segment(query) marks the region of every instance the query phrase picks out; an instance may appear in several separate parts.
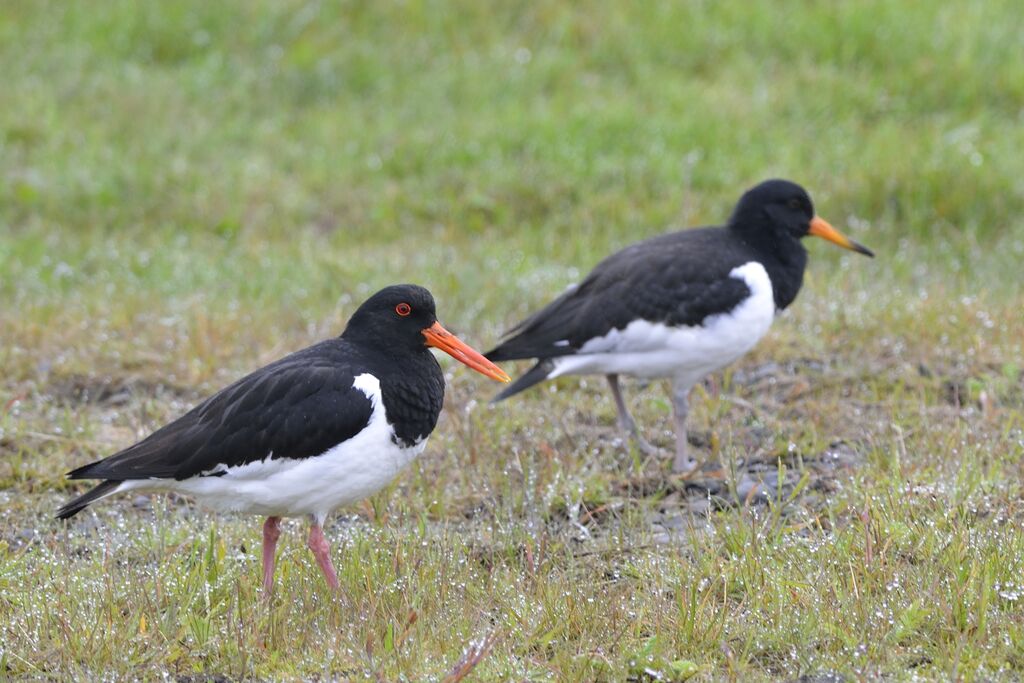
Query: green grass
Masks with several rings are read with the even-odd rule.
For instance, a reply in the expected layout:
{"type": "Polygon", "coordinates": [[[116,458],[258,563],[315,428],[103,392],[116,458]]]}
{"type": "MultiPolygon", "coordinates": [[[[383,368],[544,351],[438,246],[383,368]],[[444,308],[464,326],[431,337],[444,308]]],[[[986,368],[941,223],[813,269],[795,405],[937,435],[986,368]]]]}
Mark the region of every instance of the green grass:
{"type": "MultiPolygon", "coordinates": [[[[1024,55],[1017,2],[600,2],[581,9],[554,0],[519,5],[464,2],[192,2],[75,4],[24,0],[0,7],[0,678],[440,679],[461,667],[473,680],[778,679],[838,672],[850,678],[1011,679],[1024,676],[1024,403],[1020,263],[1024,255],[1024,55]],[[772,504],[736,499],[738,474],[726,479],[720,505],[697,515],[658,462],[641,460],[614,442],[614,408],[599,380],[565,380],[492,409],[483,404],[496,387],[452,365],[446,410],[426,452],[394,485],[328,527],[344,591],[331,598],[304,546],[304,523],[286,524],[274,600],[260,600],[257,518],[214,517],[178,499],[111,500],[65,526],[51,519],[55,506],[77,491],[61,473],[122,447],[240,374],[340,329],[356,304],[379,286],[409,280],[431,287],[444,323],[481,348],[613,249],[673,227],[720,222],[743,189],[771,175],[792,178],[809,187],[820,214],[880,255],[872,262],[814,240],[805,290],[755,351],[694,397],[691,421],[714,460],[782,462],[796,486],[772,504]],[[821,476],[815,458],[841,440],[857,465],[821,476]],[[682,527],[666,540],[665,520],[682,527]]],[[[649,437],[670,445],[666,393],[627,384],[628,397],[649,437]]]]}

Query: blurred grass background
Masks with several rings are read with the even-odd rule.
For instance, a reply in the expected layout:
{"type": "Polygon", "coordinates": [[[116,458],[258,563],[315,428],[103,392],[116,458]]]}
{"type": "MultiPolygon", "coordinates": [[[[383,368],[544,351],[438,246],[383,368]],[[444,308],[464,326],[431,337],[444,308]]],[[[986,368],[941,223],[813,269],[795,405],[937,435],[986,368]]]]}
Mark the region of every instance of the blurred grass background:
{"type": "MultiPolygon", "coordinates": [[[[43,307],[60,316],[71,298],[85,312],[105,318],[110,291],[146,301],[134,307],[157,313],[198,295],[209,313],[263,309],[269,333],[321,318],[346,295],[356,298],[384,284],[410,278],[431,285],[460,324],[480,318],[509,323],[615,247],[671,227],[722,221],[741,190],[769,176],[791,177],[809,188],[822,214],[886,254],[884,269],[912,280],[922,263],[943,268],[950,288],[1014,290],[1021,243],[1024,54],[1014,1],[894,6],[890,3],[719,2],[597,3],[585,9],[557,2],[487,5],[468,2],[326,3],[106,3],[101,9],[81,4],[12,2],[0,13],[0,59],[3,63],[0,214],[6,316],[43,307]]],[[[839,259],[815,244],[816,260],[839,259]]]]}
{"type": "MultiPolygon", "coordinates": [[[[922,367],[965,385],[969,401],[996,394],[1011,413],[986,424],[999,452],[974,452],[995,481],[1019,470],[1020,263],[1024,255],[1024,14],[1015,0],[901,3],[743,0],[666,2],[522,3],[433,2],[107,2],[100,4],[10,0],[0,5],[0,354],[8,500],[23,518],[44,520],[64,489],[59,472],[131,440],[132,430],[106,439],[91,412],[53,397],[61,382],[131,376],[167,384],[191,399],[274,357],[339,330],[356,304],[380,286],[402,281],[422,283],[436,293],[440,319],[477,347],[488,347],[506,327],[573,281],[612,249],[668,229],[723,221],[742,190],[769,176],[789,177],[808,187],[821,215],[880,255],[873,263],[814,242],[805,292],[748,362],[834,355],[847,379],[824,385],[826,411],[782,419],[779,438],[828,442],[836,415],[892,399],[892,420],[914,438],[927,478],[948,480],[961,464],[945,450],[957,418],[929,436],[914,407],[942,403],[941,380],[901,394],[907,368],[922,367]],[[26,443],[26,432],[52,434],[55,419],[74,439],[26,443]]],[[[441,519],[455,514],[453,499],[500,481],[503,453],[535,449],[514,430],[552,411],[541,394],[471,423],[494,436],[438,434],[428,455],[465,468],[465,451],[500,460],[458,477],[455,492],[439,496],[441,519]]],[[[608,648],[605,670],[507,635],[490,676],[622,677],[651,633],[630,632],[608,648]],[[534,670],[524,663],[534,656],[551,666],[534,670]]],[[[310,662],[217,650],[206,665],[268,676],[311,675],[310,662]]],[[[690,654],[707,677],[773,675],[779,671],[754,658],[736,660],[713,639],[690,654]]],[[[822,647],[816,660],[794,641],[804,660],[851,671],[908,671],[884,649],[872,654],[873,669],[856,669],[856,646],[822,647]]],[[[386,501],[401,511],[436,505],[435,470],[420,470],[386,501]]],[[[139,431],[181,411],[181,404],[156,398],[103,421],[139,431]]],[[[584,444],[538,476],[557,490],[571,489],[588,452],[584,444]]],[[[977,671],[1000,671],[1010,650],[963,636],[977,671]]],[[[437,675],[438,664],[409,669],[340,655],[337,661],[389,677],[437,675]]],[[[461,411],[493,390],[457,374],[452,410],[461,411]]],[[[118,670],[123,663],[80,655],[48,675],[118,670]]],[[[37,590],[51,580],[37,566],[5,578],[4,590],[37,590]]],[[[928,646],[936,675],[964,674],[940,653],[953,641],[934,637],[928,646]]],[[[40,673],[38,658],[16,663],[10,645],[1,658],[10,674],[40,673]]],[[[664,417],[664,401],[648,399],[638,410],[648,423],[664,417]]],[[[591,390],[578,405],[611,416],[607,400],[591,390]]],[[[1001,537],[981,556],[1013,574],[996,556],[1014,544],[1001,537]]],[[[803,616],[810,639],[820,625],[780,595],[779,609],[803,616]]],[[[221,532],[254,539],[247,521],[229,521],[221,532]]],[[[860,492],[869,497],[890,489],[872,489],[880,472],[870,469],[860,492]]],[[[461,644],[445,642],[433,655],[457,660],[461,644]]],[[[873,465],[889,472],[888,447],[877,445],[873,465]]],[[[167,653],[147,659],[152,673],[170,668],[167,653]]],[[[32,558],[12,548],[6,558],[21,569],[32,558]]],[[[443,554],[424,560],[432,570],[451,560],[443,554]]],[[[8,615],[28,615],[9,600],[8,615]]]]}

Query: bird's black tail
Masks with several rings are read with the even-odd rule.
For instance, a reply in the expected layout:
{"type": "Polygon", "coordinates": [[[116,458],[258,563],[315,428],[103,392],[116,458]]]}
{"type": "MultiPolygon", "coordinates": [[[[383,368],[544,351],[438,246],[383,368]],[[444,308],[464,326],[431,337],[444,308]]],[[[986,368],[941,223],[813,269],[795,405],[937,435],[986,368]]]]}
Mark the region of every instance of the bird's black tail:
{"type": "Polygon", "coordinates": [[[552,359],[545,359],[540,361],[526,373],[520,377],[511,384],[492,399],[490,403],[495,403],[501,401],[530,387],[548,378],[548,375],[554,370],[554,363],[552,359]]]}
{"type": "Polygon", "coordinates": [[[73,516],[95,501],[111,494],[122,482],[114,480],[108,480],[102,482],[88,492],[69,502],[60,508],[57,513],[57,518],[62,519],[67,519],[73,516]]]}

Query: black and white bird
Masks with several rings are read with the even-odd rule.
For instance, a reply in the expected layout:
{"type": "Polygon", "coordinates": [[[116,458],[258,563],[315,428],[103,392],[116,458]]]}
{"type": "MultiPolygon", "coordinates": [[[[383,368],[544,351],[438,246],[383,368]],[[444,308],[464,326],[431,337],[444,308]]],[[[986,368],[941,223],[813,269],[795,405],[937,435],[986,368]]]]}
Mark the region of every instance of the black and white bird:
{"type": "Polygon", "coordinates": [[[656,452],[639,434],[620,392],[618,375],[671,379],[676,436],[674,471],[689,471],[696,465],[687,455],[686,421],[690,388],[704,376],[731,363],[750,350],[768,330],[776,314],[792,303],[801,286],[808,255],[800,240],[807,235],[817,236],[871,257],[872,251],[844,236],[816,214],[808,193],[800,185],[784,180],[768,180],[742,195],[726,225],[673,232],[635,243],[604,259],[579,283],[506,333],[507,339],[484,356],[493,361],[537,359],[537,364],[493,399],[500,401],[545,380],[572,374],[605,374],[616,404],[620,428],[635,439],[645,453],[656,452]]]}
{"type": "Polygon", "coordinates": [[[58,518],[67,519],[97,500],[125,491],[171,491],[189,495],[215,510],[266,515],[263,531],[263,587],[271,590],[280,517],[308,515],[312,520],[308,543],[330,587],[339,588],[322,525],[330,511],[378,492],[422,451],[442,409],[445,377],[428,347],[439,348],[471,368],[491,378],[508,383],[507,374],[441,326],[436,317],[434,299],[428,290],[414,285],[398,285],[378,291],[357,309],[340,337],[328,339],[269,364],[211,396],[190,411],[122,452],[69,472],[70,479],[102,479],[102,483],[59,509],[58,518]]]}

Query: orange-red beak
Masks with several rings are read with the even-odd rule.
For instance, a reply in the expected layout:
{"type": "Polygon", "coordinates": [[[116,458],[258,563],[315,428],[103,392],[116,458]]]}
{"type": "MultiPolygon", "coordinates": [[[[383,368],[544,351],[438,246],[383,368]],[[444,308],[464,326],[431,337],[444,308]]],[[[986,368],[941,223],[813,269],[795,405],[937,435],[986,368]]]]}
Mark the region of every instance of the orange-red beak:
{"type": "Polygon", "coordinates": [[[497,366],[488,360],[481,354],[462,341],[443,327],[439,322],[435,322],[431,327],[423,330],[427,345],[443,350],[457,360],[478,372],[495,380],[507,383],[511,381],[510,377],[497,366]]]}
{"type": "Polygon", "coordinates": [[[874,257],[874,253],[866,247],[850,239],[838,231],[830,224],[819,216],[815,216],[812,220],[810,224],[809,234],[820,237],[847,249],[852,250],[870,257],[874,257]]]}

